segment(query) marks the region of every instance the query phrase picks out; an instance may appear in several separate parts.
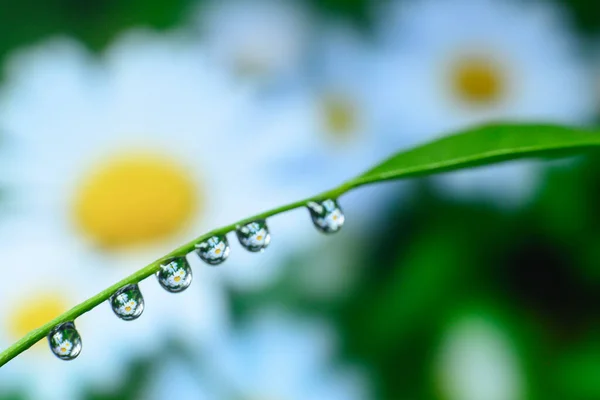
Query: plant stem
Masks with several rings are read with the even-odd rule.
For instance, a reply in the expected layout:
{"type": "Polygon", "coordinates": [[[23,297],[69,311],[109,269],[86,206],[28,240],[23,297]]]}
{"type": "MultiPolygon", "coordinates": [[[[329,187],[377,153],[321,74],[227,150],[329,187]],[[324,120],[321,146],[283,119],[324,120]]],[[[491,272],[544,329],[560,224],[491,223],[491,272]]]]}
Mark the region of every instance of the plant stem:
{"type": "Polygon", "coordinates": [[[339,197],[354,188],[373,183],[425,175],[531,157],[556,157],[576,154],[588,150],[600,148],[600,135],[595,131],[545,124],[522,124],[506,123],[475,127],[469,130],[437,140],[395,155],[358,177],[319,195],[282,206],[211,231],[182,246],[106,289],[61,315],[29,333],[0,354],[0,367],[8,362],[46,336],[56,325],[70,321],[89,311],[108,299],[123,286],[137,283],[158,271],[162,262],[173,257],[184,256],[193,251],[196,244],[214,235],[222,235],[234,230],[240,225],[267,218],[287,211],[306,206],[307,202],[339,197]]]}
{"type": "Polygon", "coordinates": [[[211,231],[181,246],[165,256],[155,261],[76,306],[38,328],[31,331],[0,354],[0,367],[1,367],[48,335],[54,327],[64,322],[73,321],[78,317],[94,308],[108,299],[118,290],[124,286],[137,283],[154,274],[159,270],[162,262],[174,257],[184,256],[193,251],[196,244],[216,235],[221,235],[231,232],[239,226],[258,220],[264,219],[278,214],[305,206],[309,201],[319,201],[340,196],[360,184],[354,181],[350,181],[336,188],[312,197],[275,208],[271,210],[246,218],[237,222],[211,231]]]}

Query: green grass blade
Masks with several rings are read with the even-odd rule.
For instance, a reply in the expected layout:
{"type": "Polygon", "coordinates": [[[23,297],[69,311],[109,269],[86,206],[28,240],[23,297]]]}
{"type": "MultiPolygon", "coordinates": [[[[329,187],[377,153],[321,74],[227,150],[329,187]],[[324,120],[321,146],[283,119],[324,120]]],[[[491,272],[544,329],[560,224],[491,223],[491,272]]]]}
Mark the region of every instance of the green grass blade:
{"type": "Polygon", "coordinates": [[[600,146],[600,132],[577,128],[539,124],[493,124],[474,128],[458,134],[448,136],[404,152],[398,153],[350,182],[355,186],[381,181],[420,176],[526,158],[543,157],[559,157],[572,154],[577,154],[600,146]]]}

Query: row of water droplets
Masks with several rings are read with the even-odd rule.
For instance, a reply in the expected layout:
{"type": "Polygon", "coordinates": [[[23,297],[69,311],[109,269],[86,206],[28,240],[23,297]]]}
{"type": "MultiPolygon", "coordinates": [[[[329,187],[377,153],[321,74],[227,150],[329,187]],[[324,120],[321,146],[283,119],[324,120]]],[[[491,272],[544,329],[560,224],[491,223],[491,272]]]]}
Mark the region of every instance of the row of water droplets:
{"type": "MultiPolygon", "coordinates": [[[[166,290],[173,293],[181,292],[189,287],[192,281],[192,270],[185,256],[177,256],[162,263],[156,275],[159,284],[166,290]]],[[[52,352],[59,358],[65,360],[75,359],[80,353],[82,349],[82,341],[73,321],[69,321],[55,326],[47,337],[52,352]]],[[[121,288],[108,300],[113,311],[120,319],[128,321],[136,319],[144,312],[144,298],[137,284],[130,284],[121,288]]],[[[307,206],[314,224],[317,229],[324,233],[333,233],[339,231],[344,223],[345,219],[344,215],[336,200],[329,199],[319,202],[308,202],[307,206]]],[[[261,219],[237,227],[236,234],[241,245],[249,251],[254,252],[261,252],[269,245],[271,238],[265,219],[261,219]]],[[[229,257],[230,249],[227,238],[224,234],[213,236],[195,245],[195,253],[206,263],[214,266],[222,263],[229,257]]]]}

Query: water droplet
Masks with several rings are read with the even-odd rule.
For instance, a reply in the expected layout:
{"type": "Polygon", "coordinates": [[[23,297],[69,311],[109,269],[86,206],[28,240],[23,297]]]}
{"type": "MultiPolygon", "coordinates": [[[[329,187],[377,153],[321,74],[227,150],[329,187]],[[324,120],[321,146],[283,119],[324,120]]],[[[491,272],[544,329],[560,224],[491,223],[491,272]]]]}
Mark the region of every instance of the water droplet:
{"type": "Polygon", "coordinates": [[[141,292],[137,284],[130,284],[120,289],[110,298],[110,302],[112,309],[117,316],[122,319],[127,321],[137,319],[142,313],[144,309],[144,300],[141,292]]]}
{"type": "Polygon", "coordinates": [[[156,274],[158,280],[161,286],[166,290],[173,293],[180,292],[188,288],[192,281],[192,271],[190,266],[185,257],[176,257],[160,265],[161,269],[156,274]]]}
{"type": "Polygon", "coordinates": [[[225,235],[216,235],[196,245],[197,253],[202,260],[211,265],[217,265],[226,260],[230,253],[230,249],[228,241],[225,235]]]}
{"type": "Polygon", "coordinates": [[[82,347],[82,342],[81,337],[77,331],[73,322],[65,322],[54,327],[47,337],[51,351],[59,358],[63,360],[73,360],[80,354],[82,347]]]}
{"type": "Polygon", "coordinates": [[[271,238],[265,220],[260,220],[258,221],[252,222],[237,228],[236,233],[241,245],[251,252],[258,252],[264,250],[269,245],[271,238]]]}
{"type": "Polygon", "coordinates": [[[328,199],[321,202],[310,202],[306,205],[310,212],[311,217],[315,227],[324,233],[335,233],[341,229],[345,221],[345,217],[341,209],[336,200],[328,199]]]}

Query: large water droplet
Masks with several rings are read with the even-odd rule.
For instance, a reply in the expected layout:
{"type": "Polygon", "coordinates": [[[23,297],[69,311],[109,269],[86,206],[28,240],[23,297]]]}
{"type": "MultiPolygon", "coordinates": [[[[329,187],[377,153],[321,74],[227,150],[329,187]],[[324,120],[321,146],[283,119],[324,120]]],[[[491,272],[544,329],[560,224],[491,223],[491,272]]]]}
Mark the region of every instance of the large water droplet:
{"type": "Polygon", "coordinates": [[[230,249],[228,241],[225,235],[216,235],[196,245],[197,253],[202,260],[211,265],[217,265],[226,260],[230,253],[230,249]]]}
{"type": "Polygon", "coordinates": [[[269,245],[271,238],[265,220],[258,220],[237,228],[236,233],[241,245],[251,252],[258,252],[264,250],[269,245]]]}
{"type": "Polygon", "coordinates": [[[65,322],[54,327],[47,337],[51,351],[59,358],[63,360],[73,360],[80,354],[82,347],[82,341],[80,336],[75,327],[74,322],[65,322]]]}
{"type": "Polygon", "coordinates": [[[315,227],[324,233],[335,233],[341,229],[345,221],[345,217],[341,209],[336,200],[328,199],[321,202],[310,202],[306,205],[310,212],[311,217],[315,227]]]}
{"type": "Polygon", "coordinates": [[[120,289],[110,298],[110,302],[112,309],[117,316],[122,319],[127,321],[137,319],[142,313],[144,309],[144,300],[141,292],[137,284],[130,284],[120,289]]]}
{"type": "Polygon", "coordinates": [[[166,290],[173,293],[182,291],[188,288],[192,281],[192,271],[190,266],[185,257],[176,257],[160,265],[160,269],[156,274],[158,280],[161,286],[166,290]]]}

